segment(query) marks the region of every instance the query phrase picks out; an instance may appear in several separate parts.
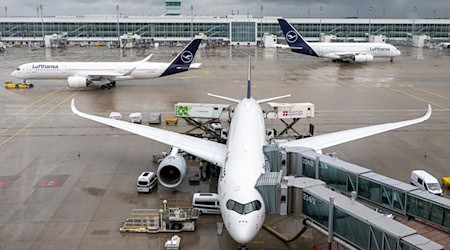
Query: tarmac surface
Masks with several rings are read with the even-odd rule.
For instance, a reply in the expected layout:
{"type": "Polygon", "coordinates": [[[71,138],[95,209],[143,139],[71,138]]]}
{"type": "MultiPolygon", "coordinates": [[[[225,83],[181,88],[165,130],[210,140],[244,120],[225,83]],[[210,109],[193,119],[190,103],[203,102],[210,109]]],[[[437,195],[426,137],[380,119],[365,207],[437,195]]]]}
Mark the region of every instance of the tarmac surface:
{"type": "MultiPolygon", "coordinates": [[[[152,162],[152,155],[170,150],[168,146],[78,117],[70,112],[70,100],[75,97],[78,110],[92,114],[107,116],[113,111],[121,112],[125,120],[131,112],[143,112],[145,124],[148,112],[163,112],[163,118],[173,116],[174,104],[179,102],[224,103],[220,100],[207,96],[208,92],[242,99],[246,93],[248,51],[255,54],[252,73],[253,93],[255,100],[292,93],[284,102],[310,102],[315,104],[316,115],[311,121],[302,121],[294,128],[306,134],[308,122],[315,124],[316,135],[346,129],[415,118],[425,114],[428,102],[433,106],[433,115],[426,122],[327,149],[325,152],[336,152],[339,158],[408,183],[412,169],[424,169],[439,179],[444,176],[450,176],[450,50],[436,50],[401,47],[402,55],[391,62],[387,59],[378,59],[369,63],[334,63],[329,60],[304,56],[285,50],[241,46],[199,50],[194,61],[203,63],[202,69],[158,79],[119,82],[116,88],[104,91],[98,88],[68,89],[66,81],[28,81],[36,86],[32,89],[0,89],[0,249],[164,249],[164,242],[173,234],[154,234],[120,233],[118,229],[133,208],[161,208],[161,197],[168,200],[170,205],[189,205],[193,193],[215,191],[214,180],[206,181],[197,186],[191,186],[186,179],[175,193],[160,186],[153,194],[137,194],[136,181],[140,173],[146,170],[156,171],[157,165],[152,162]]],[[[6,53],[0,55],[0,80],[20,81],[9,76],[19,64],[36,61],[135,61],[153,53],[152,61],[170,62],[174,48],[162,47],[158,49],[121,51],[102,47],[72,47],[67,49],[33,50],[26,48],[9,48],[6,53]]],[[[196,232],[181,233],[181,248],[186,249],[236,249],[237,245],[225,230],[222,236],[217,236],[216,223],[222,221],[220,216],[206,215],[200,217],[196,232]]],[[[298,239],[290,243],[284,243],[263,229],[249,245],[249,249],[311,249],[327,240],[322,234],[310,229],[298,239]]],[[[266,223],[290,238],[302,228],[302,217],[297,215],[283,216],[267,215],[266,223]]],[[[182,132],[190,128],[184,121],[175,126],[162,124],[162,128],[182,132]]],[[[267,121],[267,128],[283,129],[280,122],[267,121]]],[[[449,235],[441,244],[450,246],[449,235]]],[[[446,190],[445,196],[450,198],[450,191],[446,190]]]]}

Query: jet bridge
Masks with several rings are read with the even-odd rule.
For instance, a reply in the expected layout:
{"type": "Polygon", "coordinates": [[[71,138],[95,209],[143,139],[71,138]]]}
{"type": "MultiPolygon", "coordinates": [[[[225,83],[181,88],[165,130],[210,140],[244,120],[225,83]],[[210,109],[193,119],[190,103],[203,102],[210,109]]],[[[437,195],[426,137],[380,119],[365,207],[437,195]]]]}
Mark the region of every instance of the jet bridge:
{"type": "Polygon", "coordinates": [[[450,200],[420,190],[413,186],[388,177],[377,174],[366,168],[340,160],[334,155],[327,155],[319,154],[307,148],[296,147],[283,149],[274,143],[263,147],[266,160],[270,163],[272,172],[262,175],[256,186],[266,202],[266,211],[283,215],[290,213],[304,214],[312,223],[359,249],[444,249],[442,246],[420,235],[416,231],[369,208],[349,198],[353,192],[354,197],[370,202],[377,206],[390,211],[435,225],[445,231],[449,231],[450,223],[450,200]],[[329,208],[333,206],[333,219],[334,225],[329,225],[329,208]],[[334,197],[334,205],[331,205],[330,197],[334,197]]]}

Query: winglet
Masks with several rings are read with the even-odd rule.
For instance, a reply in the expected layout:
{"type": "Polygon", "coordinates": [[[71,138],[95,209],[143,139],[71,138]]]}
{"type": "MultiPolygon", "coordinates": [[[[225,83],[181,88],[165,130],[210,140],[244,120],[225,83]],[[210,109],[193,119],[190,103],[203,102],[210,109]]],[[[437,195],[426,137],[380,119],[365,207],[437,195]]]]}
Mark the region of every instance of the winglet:
{"type": "Polygon", "coordinates": [[[141,60],[135,61],[138,62],[145,62],[149,60],[153,55],[154,54],[151,54],[145,58],[141,60]]]}
{"type": "Polygon", "coordinates": [[[76,109],[75,103],[75,99],[72,99],[71,104],[71,108],[72,112],[76,114],[77,115],[79,115],[80,112],[76,109]]]}
{"type": "Polygon", "coordinates": [[[428,104],[428,108],[427,113],[423,116],[422,120],[423,118],[423,121],[428,120],[431,116],[432,112],[432,108],[430,104],[428,104]]]}
{"type": "Polygon", "coordinates": [[[297,30],[289,23],[284,19],[279,18],[278,21],[283,32],[286,40],[288,44],[291,48],[294,51],[299,53],[318,57],[316,53],[303,38],[297,30]]]}

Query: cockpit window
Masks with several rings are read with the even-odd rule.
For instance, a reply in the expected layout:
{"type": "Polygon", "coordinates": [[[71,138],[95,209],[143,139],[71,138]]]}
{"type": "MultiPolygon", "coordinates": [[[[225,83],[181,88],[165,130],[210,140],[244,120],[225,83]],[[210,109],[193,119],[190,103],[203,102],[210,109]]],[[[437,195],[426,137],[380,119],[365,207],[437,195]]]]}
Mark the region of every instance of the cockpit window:
{"type": "Polygon", "coordinates": [[[20,71],[20,67],[15,70],[20,71]]]}
{"type": "Polygon", "coordinates": [[[261,206],[261,202],[257,200],[250,202],[246,204],[242,204],[230,199],[230,200],[227,201],[226,206],[229,210],[232,210],[240,214],[248,214],[254,211],[260,210],[262,205],[261,206]]]}

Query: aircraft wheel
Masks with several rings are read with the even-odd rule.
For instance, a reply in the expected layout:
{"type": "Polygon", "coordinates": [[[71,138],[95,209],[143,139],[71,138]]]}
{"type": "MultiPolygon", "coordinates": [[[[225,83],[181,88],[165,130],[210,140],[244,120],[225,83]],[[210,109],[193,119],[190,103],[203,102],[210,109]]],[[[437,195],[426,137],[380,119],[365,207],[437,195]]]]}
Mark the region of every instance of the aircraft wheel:
{"type": "Polygon", "coordinates": [[[101,88],[102,89],[106,89],[106,85],[101,85],[100,89],[101,88]]]}
{"type": "Polygon", "coordinates": [[[106,87],[107,89],[111,89],[113,86],[111,84],[107,84],[106,87]]]}
{"type": "Polygon", "coordinates": [[[110,83],[112,86],[112,87],[116,87],[116,83],[117,82],[113,81],[110,83]]]}

